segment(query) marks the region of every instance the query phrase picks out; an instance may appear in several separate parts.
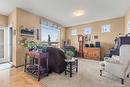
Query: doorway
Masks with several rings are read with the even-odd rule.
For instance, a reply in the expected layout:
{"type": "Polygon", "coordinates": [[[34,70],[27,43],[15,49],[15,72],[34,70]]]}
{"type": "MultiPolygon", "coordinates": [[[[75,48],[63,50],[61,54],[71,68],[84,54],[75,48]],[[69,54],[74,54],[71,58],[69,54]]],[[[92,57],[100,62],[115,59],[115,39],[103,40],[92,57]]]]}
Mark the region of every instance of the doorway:
{"type": "Polygon", "coordinates": [[[6,27],[0,27],[0,63],[6,63],[12,61],[12,31],[11,33],[12,30],[10,28],[6,27]]]}

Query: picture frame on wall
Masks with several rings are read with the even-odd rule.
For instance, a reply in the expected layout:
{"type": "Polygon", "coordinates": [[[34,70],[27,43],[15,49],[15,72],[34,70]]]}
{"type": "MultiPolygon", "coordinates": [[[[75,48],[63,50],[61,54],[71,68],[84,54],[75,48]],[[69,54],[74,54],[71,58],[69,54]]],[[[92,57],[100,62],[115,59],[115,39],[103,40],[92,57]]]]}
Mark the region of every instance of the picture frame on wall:
{"type": "Polygon", "coordinates": [[[91,27],[87,27],[84,29],[85,41],[86,42],[91,41],[91,37],[92,31],[91,27]]]}
{"type": "Polygon", "coordinates": [[[98,39],[98,35],[94,35],[94,39],[98,39]]]}
{"type": "Polygon", "coordinates": [[[20,35],[22,36],[31,37],[35,37],[36,31],[35,33],[35,28],[34,27],[32,28],[28,28],[22,25],[20,27],[20,35]]]}
{"type": "Polygon", "coordinates": [[[40,33],[38,28],[37,30],[37,35],[36,33],[37,37],[37,40],[40,40],[40,33]]]}
{"type": "Polygon", "coordinates": [[[86,36],[85,34],[85,42],[91,41],[91,34],[87,34],[86,36]]]}

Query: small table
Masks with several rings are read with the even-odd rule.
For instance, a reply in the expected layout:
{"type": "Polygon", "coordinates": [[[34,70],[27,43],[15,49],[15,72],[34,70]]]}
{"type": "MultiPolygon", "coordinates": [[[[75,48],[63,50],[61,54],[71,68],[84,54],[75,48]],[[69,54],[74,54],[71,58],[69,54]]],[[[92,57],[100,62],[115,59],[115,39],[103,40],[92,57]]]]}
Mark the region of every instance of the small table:
{"type": "Polygon", "coordinates": [[[70,73],[70,77],[72,77],[72,72],[75,68],[76,72],[78,72],[78,58],[73,58],[71,59],[65,59],[65,61],[67,64],[66,68],[65,69],[65,74],[66,76],[68,71],[70,73]]]}
{"type": "Polygon", "coordinates": [[[35,69],[36,73],[37,71],[38,81],[40,81],[40,73],[41,75],[40,68],[41,64],[39,63],[41,63],[41,59],[44,58],[46,58],[46,65],[47,77],[48,75],[48,53],[47,52],[45,53],[40,52],[36,51],[27,51],[25,55],[25,59],[24,72],[28,71],[27,70],[27,64],[28,66],[27,59],[28,58],[32,58],[33,59],[32,63],[28,63],[33,65],[34,65],[34,60],[38,61],[37,62],[37,65],[35,64],[36,65],[38,69],[36,71],[35,69]]]}

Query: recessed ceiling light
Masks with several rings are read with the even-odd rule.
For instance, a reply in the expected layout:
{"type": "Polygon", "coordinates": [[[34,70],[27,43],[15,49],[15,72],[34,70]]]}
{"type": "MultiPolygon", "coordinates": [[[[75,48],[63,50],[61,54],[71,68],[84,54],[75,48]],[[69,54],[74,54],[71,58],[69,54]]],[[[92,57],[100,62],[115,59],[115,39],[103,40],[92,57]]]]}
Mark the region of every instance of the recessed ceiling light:
{"type": "Polygon", "coordinates": [[[73,13],[75,16],[81,16],[85,14],[86,13],[82,10],[78,10],[73,13]]]}

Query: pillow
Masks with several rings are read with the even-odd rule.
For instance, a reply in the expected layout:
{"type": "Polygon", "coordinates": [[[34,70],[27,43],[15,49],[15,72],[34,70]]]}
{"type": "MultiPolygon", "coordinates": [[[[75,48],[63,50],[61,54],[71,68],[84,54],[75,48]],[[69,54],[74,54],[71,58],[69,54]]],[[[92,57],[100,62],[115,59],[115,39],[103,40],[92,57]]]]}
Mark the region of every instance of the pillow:
{"type": "Polygon", "coordinates": [[[116,55],[112,56],[112,58],[109,58],[104,61],[106,61],[111,63],[115,63],[119,64],[120,63],[120,59],[119,56],[114,56],[116,55]]]}

